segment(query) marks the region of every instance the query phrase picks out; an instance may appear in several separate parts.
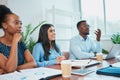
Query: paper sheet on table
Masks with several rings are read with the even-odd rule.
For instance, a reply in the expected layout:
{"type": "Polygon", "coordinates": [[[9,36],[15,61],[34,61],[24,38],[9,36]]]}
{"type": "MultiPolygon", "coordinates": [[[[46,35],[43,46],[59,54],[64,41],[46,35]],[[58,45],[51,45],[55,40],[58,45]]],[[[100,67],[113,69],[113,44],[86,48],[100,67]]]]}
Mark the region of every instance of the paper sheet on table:
{"type": "MultiPolygon", "coordinates": [[[[54,69],[42,67],[38,68],[30,69],[21,70],[21,72],[22,74],[27,76],[27,78],[30,78],[31,76],[37,79],[45,78],[48,77],[56,75],[62,74],[61,70],[54,69]]],[[[33,80],[32,78],[31,80],[33,80]]],[[[35,79],[34,78],[34,80],[35,80],[35,79]]]]}
{"type": "Polygon", "coordinates": [[[113,65],[111,66],[120,67],[120,62],[119,62],[112,64],[113,65]]]}
{"type": "Polygon", "coordinates": [[[22,70],[19,72],[16,71],[12,73],[6,74],[0,76],[0,80],[39,80],[39,79],[48,77],[56,75],[62,74],[61,70],[59,70],[48,68],[41,67],[39,68],[28,69],[22,70]]]}
{"type": "Polygon", "coordinates": [[[25,76],[20,73],[16,71],[11,73],[0,75],[0,80],[23,80],[24,77],[25,79],[25,76]]]}

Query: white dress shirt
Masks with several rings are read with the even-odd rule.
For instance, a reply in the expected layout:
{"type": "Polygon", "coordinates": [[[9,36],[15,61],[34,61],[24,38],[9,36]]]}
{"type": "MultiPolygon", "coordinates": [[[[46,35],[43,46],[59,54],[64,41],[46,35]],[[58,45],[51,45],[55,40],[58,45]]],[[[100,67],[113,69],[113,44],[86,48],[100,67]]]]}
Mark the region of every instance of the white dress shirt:
{"type": "Polygon", "coordinates": [[[81,59],[94,57],[94,52],[101,53],[102,51],[102,49],[100,41],[95,41],[91,40],[87,35],[86,41],[82,36],[78,35],[74,37],[70,40],[70,59],[81,59]]]}

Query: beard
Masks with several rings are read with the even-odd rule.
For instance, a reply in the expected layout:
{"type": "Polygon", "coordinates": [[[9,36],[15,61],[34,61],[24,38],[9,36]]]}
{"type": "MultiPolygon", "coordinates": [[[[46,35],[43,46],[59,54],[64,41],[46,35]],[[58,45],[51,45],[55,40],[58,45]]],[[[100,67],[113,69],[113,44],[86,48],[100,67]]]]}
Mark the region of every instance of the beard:
{"type": "Polygon", "coordinates": [[[84,35],[89,35],[89,32],[85,32],[87,33],[84,33],[84,35]]]}

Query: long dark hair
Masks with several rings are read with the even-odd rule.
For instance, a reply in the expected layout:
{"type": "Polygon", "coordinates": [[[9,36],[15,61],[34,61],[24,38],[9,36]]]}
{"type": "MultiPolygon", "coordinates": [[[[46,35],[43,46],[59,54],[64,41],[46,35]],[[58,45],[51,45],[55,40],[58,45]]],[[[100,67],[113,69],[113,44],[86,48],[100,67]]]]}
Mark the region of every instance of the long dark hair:
{"type": "MultiPolygon", "coordinates": [[[[45,53],[44,55],[44,59],[47,60],[48,60],[48,56],[50,55],[49,50],[50,52],[50,45],[48,37],[48,30],[51,26],[55,27],[51,24],[44,24],[40,27],[39,34],[39,35],[37,43],[41,42],[45,53]]],[[[56,45],[55,40],[54,40],[50,43],[52,43],[52,47],[58,52],[60,51],[56,45]]]]}
{"type": "Polygon", "coordinates": [[[5,20],[8,14],[13,14],[11,10],[7,7],[4,5],[0,5],[0,28],[2,28],[2,24],[5,20]]]}

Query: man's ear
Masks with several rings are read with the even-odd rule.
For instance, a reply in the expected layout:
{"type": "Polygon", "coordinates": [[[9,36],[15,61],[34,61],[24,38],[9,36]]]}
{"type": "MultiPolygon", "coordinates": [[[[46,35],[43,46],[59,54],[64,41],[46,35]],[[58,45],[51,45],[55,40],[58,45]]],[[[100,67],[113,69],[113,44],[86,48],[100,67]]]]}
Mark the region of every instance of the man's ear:
{"type": "Polygon", "coordinates": [[[7,24],[6,23],[2,23],[3,30],[4,28],[6,31],[7,27],[7,24]]]}

